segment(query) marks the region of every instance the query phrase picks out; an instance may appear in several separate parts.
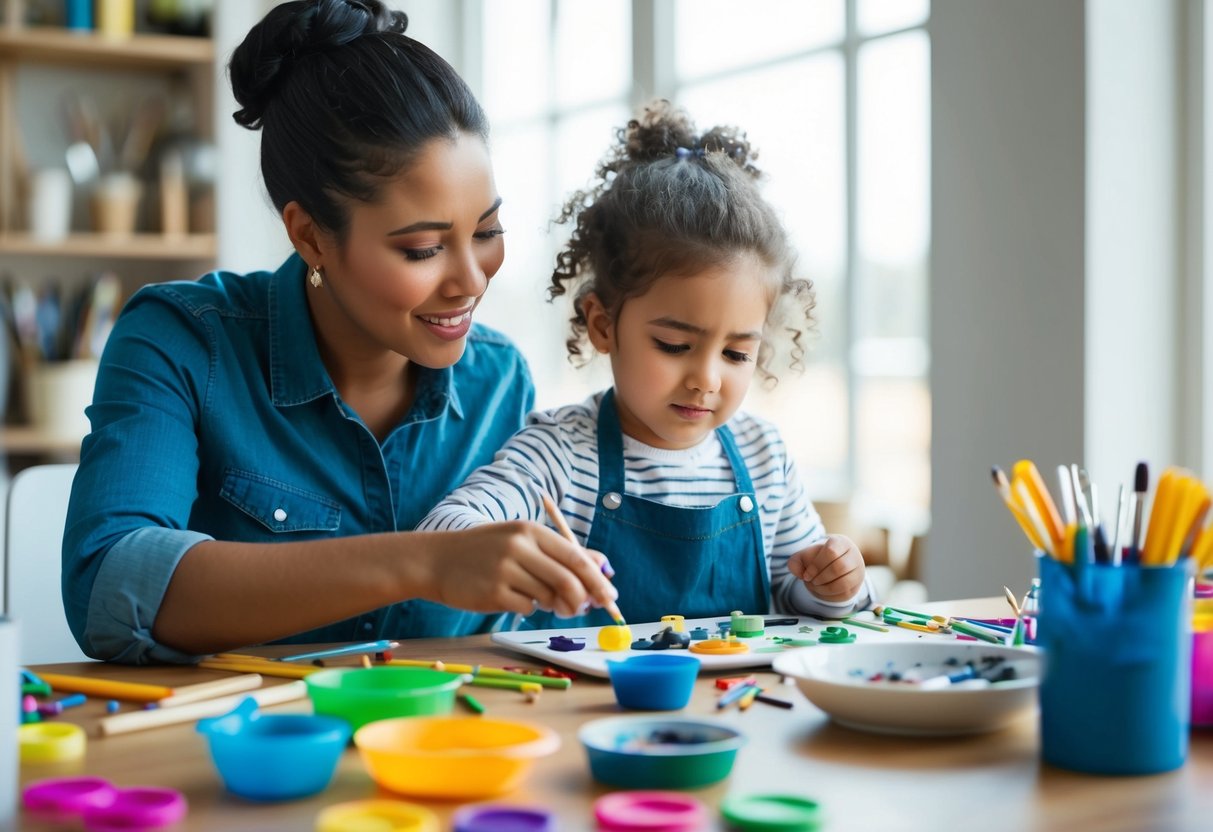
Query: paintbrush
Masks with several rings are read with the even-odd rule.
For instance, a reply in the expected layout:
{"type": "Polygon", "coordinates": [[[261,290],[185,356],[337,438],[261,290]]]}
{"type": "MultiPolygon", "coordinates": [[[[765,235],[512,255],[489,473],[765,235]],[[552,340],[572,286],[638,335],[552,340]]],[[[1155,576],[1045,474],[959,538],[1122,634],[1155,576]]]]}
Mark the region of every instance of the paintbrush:
{"type": "Polygon", "coordinates": [[[1146,462],[1140,462],[1136,465],[1134,481],[1134,490],[1130,498],[1132,522],[1131,535],[1128,541],[1130,560],[1135,561],[1140,557],[1141,532],[1143,513],[1143,508],[1149,481],[1148,468],[1146,462]]]}
{"type": "MultiPolygon", "coordinates": [[[[581,546],[554,502],[545,493],[541,493],[541,499],[546,512],[559,533],[566,539],[577,546],[581,546]]],[[[608,601],[604,608],[618,626],[626,626],[626,622],[616,604],[612,601],[608,601]]]]}

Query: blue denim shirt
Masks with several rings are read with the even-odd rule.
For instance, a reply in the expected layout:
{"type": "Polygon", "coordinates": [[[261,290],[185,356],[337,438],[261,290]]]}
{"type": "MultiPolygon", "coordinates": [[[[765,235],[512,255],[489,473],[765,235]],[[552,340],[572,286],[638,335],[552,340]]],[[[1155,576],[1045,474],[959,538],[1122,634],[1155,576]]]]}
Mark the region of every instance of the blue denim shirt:
{"type": "MultiPolygon", "coordinates": [[[[407,415],[381,444],[340,397],[320,359],[305,296],[305,264],[293,255],[276,273],[211,273],[196,281],[146,286],[129,300],[107,342],[89,415],[93,431],[85,438],[70,501],[63,550],[63,593],[69,625],[84,651],[98,658],[135,663],[194,659],[152,639],[152,627],[171,576],[184,553],[200,541],[285,542],[412,529],[435,504],[492,455],[520,427],[534,400],[533,384],[522,356],[502,334],[474,326],[462,359],[449,369],[420,369],[416,397],[407,415]]],[[[462,635],[489,629],[497,617],[456,611],[425,601],[408,601],[285,639],[294,643],[462,635]]]]}

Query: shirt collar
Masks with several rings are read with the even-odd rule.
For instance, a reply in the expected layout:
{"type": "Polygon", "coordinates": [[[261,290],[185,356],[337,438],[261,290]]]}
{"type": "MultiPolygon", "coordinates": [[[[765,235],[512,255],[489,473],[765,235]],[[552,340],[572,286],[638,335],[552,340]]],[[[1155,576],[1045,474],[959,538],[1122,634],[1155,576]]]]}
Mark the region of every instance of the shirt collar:
{"type": "MultiPolygon", "coordinates": [[[[306,298],[306,265],[296,252],[290,256],[272,276],[269,291],[270,353],[271,388],[274,406],[288,406],[302,403],[337,392],[321,360],[306,298]]],[[[457,417],[463,418],[464,412],[456,387],[454,369],[450,367],[435,369],[419,367],[416,397],[403,423],[426,421],[440,417],[448,405],[457,417]]]]}

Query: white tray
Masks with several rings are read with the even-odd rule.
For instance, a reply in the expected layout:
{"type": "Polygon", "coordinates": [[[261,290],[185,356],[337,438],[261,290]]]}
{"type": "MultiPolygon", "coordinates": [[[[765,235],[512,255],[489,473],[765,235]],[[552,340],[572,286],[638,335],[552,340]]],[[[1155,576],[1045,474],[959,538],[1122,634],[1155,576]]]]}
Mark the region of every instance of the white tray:
{"type": "MultiPolygon", "coordinates": [[[[648,655],[655,651],[644,650],[602,651],[597,644],[599,627],[498,632],[490,635],[493,642],[515,651],[583,673],[604,678],[608,676],[607,659],[620,660],[633,655],[648,655]],[[548,648],[549,637],[558,635],[574,638],[583,637],[586,645],[582,650],[566,652],[548,648]]],[[[912,641],[920,637],[930,639],[953,638],[949,636],[930,635],[892,626],[884,633],[839,622],[800,616],[796,625],[766,626],[763,638],[742,639],[751,649],[746,653],[726,655],[691,653],[701,660],[703,670],[710,671],[769,666],[775,657],[786,650],[762,652],[762,648],[778,647],[772,636],[815,639],[830,625],[842,626],[855,635],[857,642],[877,640],[912,641]],[[800,633],[800,626],[812,627],[812,633],[800,633]]],[[[729,620],[728,615],[714,618],[686,619],[683,629],[688,632],[696,626],[702,626],[714,637],[718,632],[718,622],[729,620]]],[[[659,623],[632,624],[630,628],[634,639],[650,638],[667,625],[659,623]]],[[[771,614],[764,616],[765,620],[794,617],[771,614]]],[[[829,649],[830,645],[819,645],[804,649],[829,649]]],[[[871,614],[864,614],[864,620],[869,620],[871,614]]]]}

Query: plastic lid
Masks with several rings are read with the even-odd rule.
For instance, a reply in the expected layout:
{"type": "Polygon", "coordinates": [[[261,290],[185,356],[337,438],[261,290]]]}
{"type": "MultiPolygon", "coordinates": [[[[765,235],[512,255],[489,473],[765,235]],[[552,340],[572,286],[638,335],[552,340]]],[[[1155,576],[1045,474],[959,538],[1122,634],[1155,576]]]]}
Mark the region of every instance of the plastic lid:
{"type": "Polygon", "coordinates": [[[524,807],[483,805],[467,807],[456,812],[453,818],[453,832],[552,832],[556,829],[555,820],[551,813],[543,809],[524,807]]]}
{"type": "Polygon", "coordinates": [[[752,795],[729,798],[721,805],[721,814],[728,823],[747,832],[805,832],[817,829],[821,818],[819,805],[813,800],[792,795],[752,795]]]}
{"type": "Polygon", "coordinates": [[[184,818],[188,810],[186,799],[182,793],[174,789],[150,787],[136,787],[117,790],[113,801],[107,805],[86,808],[83,813],[84,828],[90,832],[133,832],[137,830],[154,830],[173,825],[184,818]]]}
{"type": "Polygon", "coordinates": [[[116,790],[105,778],[83,776],[55,778],[39,781],[29,785],[22,792],[22,804],[29,811],[41,814],[60,816],[81,814],[86,808],[107,805],[115,800],[116,790]]]}
{"type": "Polygon", "coordinates": [[[596,801],[594,805],[594,814],[601,828],[613,832],[689,832],[700,829],[706,824],[707,810],[703,803],[690,796],[674,792],[652,791],[633,791],[608,794],[596,801]]]}
{"type": "Polygon", "coordinates": [[[317,815],[315,827],[316,832],[441,832],[437,816],[431,811],[421,806],[401,801],[384,799],[354,801],[328,806],[317,815]]]}
{"type": "Polygon", "coordinates": [[[22,725],[18,730],[21,763],[61,762],[81,759],[85,753],[86,737],[84,730],[79,725],[63,722],[48,722],[22,725]]]}

